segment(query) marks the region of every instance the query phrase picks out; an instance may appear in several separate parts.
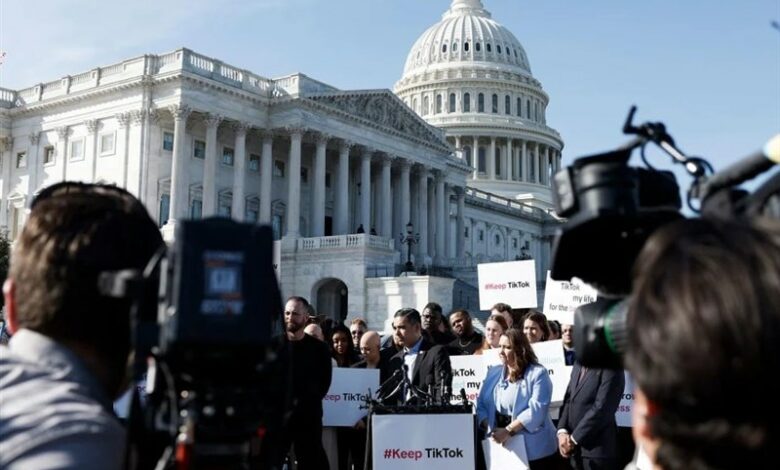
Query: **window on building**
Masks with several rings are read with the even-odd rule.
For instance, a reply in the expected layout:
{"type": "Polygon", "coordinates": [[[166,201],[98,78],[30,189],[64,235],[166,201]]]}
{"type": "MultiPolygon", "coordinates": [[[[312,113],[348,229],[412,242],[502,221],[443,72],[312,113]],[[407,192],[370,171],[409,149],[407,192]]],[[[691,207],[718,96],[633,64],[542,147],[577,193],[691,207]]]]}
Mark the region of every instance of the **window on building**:
{"type": "Polygon", "coordinates": [[[456,97],[455,93],[450,93],[449,98],[449,112],[452,113],[456,111],[456,97]]]}
{"type": "Polygon", "coordinates": [[[27,167],[27,152],[18,152],[16,155],[16,168],[22,169],[27,167]]]}
{"type": "Polygon", "coordinates": [[[422,115],[425,116],[429,114],[430,101],[428,96],[423,97],[423,106],[422,115]]]}
{"type": "Polygon", "coordinates": [[[274,240],[280,240],[282,236],[283,222],[283,216],[279,214],[274,214],[272,218],[272,227],[274,240]]]}
{"type": "Polygon", "coordinates": [[[200,159],[205,159],[206,149],[206,145],[205,141],[195,139],[193,145],[193,157],[200,159]]]}
{"type": "Polygon", "coordinates": [[[274,176],[280,177],[284,177],[285,175],[285,162],[280,160],[274,160],[273,175],[274,176]]]}
{"type": "Polygon", "coordinates": [[[512,238],[512,247],[513,249],[517,249],[518,245],[518,241],[517,238],[512,238]]]}
{"type": "Polygon", "coordinates": [[[540,121],[540,117],[538,116],[540,115],[539,108],[540,110],[539,102],[536,102],[535,105],[535,121],[539,122],[540,121]]]}
{"type": "Polygon", "coordinates": [[[469,52],[469,48],[470,48],[469,42],[464,42],[464,50],[465,52],[469,52]]]}
{"type": "Polygon", "coordinates": [[[325,184],[326,188],[331,188],[331,173],[327,172],[326,171],[325,180],[325,184]]]}
{"type": "Polygon", "coordinates": [[[495,234],[494,238],[494,242],[496,246],[500,246],[501,242],[500,236],[499,234],[495,234]]]}
{"type": "Polygon", "coordinates": [[[115,133],[111,132],[106,134],[101,135],[99,141],[99,151],[100,155],[111,155],[115,153],[115,133]]]}
{"type": "Polygon", "coordinates": [[[251,208],[247,208],[245,212],[245,221],[249,223],[257,223],[257,222],[259,218],[259,213],[257,209],[251,208]]]}
{"type": "Polygon", "coordinates": [[[470,167],[472,166],[472,150],[470,146],[466,146],[463,148],[464,160],[465,160],[467,165],[470,167]]]}
{"type": "Polygon", "coordinates": [[[516,113],[518,117],[522,117],[522,102],[520,97],[519,96],[516,100],[516,113]]]}
{"type": "Polygon", "coordinates": [[[469,93],[465,93],[463,99],[463,112],[470,112],[470,95],[469,93]]]}
{"type": "Polygon", "coordinates": [[[479,147],[478,152],[478,172],[483,174],[486,173],[486,155],[485,148],[483,147],[479,147]]]}
{"type": "Polygon", "coordinates": [[[193,199],[191,203],[190,210],[190,218],[197,220],[202,218],[202,201],[198,199],[193,199]]]}
{"type": "Polygon", "coordinates": [[[235,155],[234,153],[234,149],[227,147],[223,147],[222,164],[229,166],[233,166],[234,164],[234,159],[235,155]]]}
{"type": "Polygon", "coordinates": [[[84,158],[84,139],[79,139],[71,142],[70,147],[70,160],[79,160],[84,158]]]}
{"type": "Polygon", "coordinates": [[[498,113],[498,96],[497,94],[493,94],[492,97],[492,113],[498,113]]]}
{"type": "Polygon", "coordinates": [[[467,238],[469,237],[469,227],[464,227],[464,237],[467,238]]]}
{"type": "Polygon", "coordinates": [[[511,97],[508,95],[506,95],[505,98],[505,114],[510,115],[511,113],[511,97]]]}
{"type": "Polygon", "coordinates": [[[232,198],[224,196],[220,196],[218,203],[217,214],[222,217],[230,218],[231,216],[232,202],[232,198]]]}
{"type": "Polygon", "coordinates": [[[491,52],[491,45],[492,44],[488,43],[486,45],[486,50],[487,52],[491,52]]]}
{"type": "Polygon", "coordinates": [[[55,148],[52,146],[46,146],[44,149],[43,165],[47,165],[54,164],[55,160],[55,148]]]}
{"type": "Polygon", "coordinates": [[[528,170],[529,176],[532,181],[535,179],[536,156],[532,153],[530,156],[529,161],[529,166],[528,170]]]}
{"type": "Polygon", "coordinates": [[[475,44],[476,51],[479,52],[481,51],[481,43],[477,42],[475,44]]]}
{"type": "Polygon", "coordinates": [[[502,50],[501,45],[497,45],[497,53],[500,54],[501,54],[502,50]]]}
{"type": "Polygon", "coordinates": [[[163,134],[163,150],[166,151],[173,151],[174,134],[171,132],[164,131],[163,134]]]}
{"type": "Polygon", "coordinates": [[[531,104],[529,99],[527,102],[526,100],[526,119],[530,119],[531,117],[531,104]]]}
{"type": "Polygon", "coordinates": [[[442,113],[442,106],[443,108],[442,100],[442,96],[441,94],[437,94],[436,99],[435,109],[435,113],[438,114],[442,113]]]}
{"type": "Polygon", "coordinates": [[[478,233],[478,237],[479,241],[484,241],[484,232],[483,230],[479,230],[478,233]]]}
{"type": "Polygon", "coordinates": [[[484,112],[485,108],[485,102],[484,95],[483,93],[479,93],[478,98],[478,112],[484,112]]]}
{"type": "Polygon", "coordinates": [[[457,52],[458,50],[458,43],[456,42],[454,42],[452,48],[452,52],[457,52]]]}
{"type": "Polygon", "coordinates": [[[170,194],[162,194],[160,197],[159,211],[158,226],[163,227],[167,222],[169,217],[170,201],[170,194]]]}
{"type": "Polygon", "coordinates": [[[308,176],[309,172],[307,167],[301,167],[300,172],[300,177],[301,183],[305,184],[308,183],[308,176]]]}
{"type": "Polygon", "coordinates": [[[260,155],[254,154],[250,154],[249,159],[248,167],[249,171],[259,172],[260,166],[260,155]]]}
{"type": "Polygon", "coordinates": [[[418,106],[418,102],[417,98],[414,98],[412,101],[412,108],[415,112],[419,114],[420,111],[418,106]]]}
{"type": "Polygon", "coordinates": [[[446,53],[447,51],[447,45],[445,44],[443,44],[442,49],[442,53],[446,53]]]}
{"type": "Polygon", "coordinates": [[[502,174],[501,159],[501,152],[500,148],[497,147],[495,150],[495,173],[497,176],[502,174]]]}

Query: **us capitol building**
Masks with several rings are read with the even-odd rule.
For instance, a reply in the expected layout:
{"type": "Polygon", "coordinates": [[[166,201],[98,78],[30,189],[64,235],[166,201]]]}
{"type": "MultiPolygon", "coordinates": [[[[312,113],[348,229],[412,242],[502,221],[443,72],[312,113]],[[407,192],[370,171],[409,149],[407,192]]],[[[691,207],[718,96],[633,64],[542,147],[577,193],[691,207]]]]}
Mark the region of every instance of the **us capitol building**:
{"type": "Polygon", "coordinates": [[[550,175],[560,167],[562,138],[544,119],[549,98],[531,72],[527,54],[513,33],[492,19],[480,0],[454,0],[440,21],[425,31],[413,45],[394,90],[341,90],[299,73],[272,80],[184,48],[161,55],[145,55],[19,90],[0,89],[0,226],[14,239],[20,232],[30,200],[42,188],[65,179],[123,186],[142,200],[169,241],[179,220],[220,215],[273,226],[280,253],[280,278],[283,294],[310,297],[319,311],[337,318],[365,317],[371,328],[384,329],[397,308],[437,301],[446,308],[463,307],[478,311],[476,268],[477,263],[532,258],[536,260],[538,282],[545,279],[556,220],[551,215],[550,175]],[[410,257],[415,270],[404,266],[410,257]]]}

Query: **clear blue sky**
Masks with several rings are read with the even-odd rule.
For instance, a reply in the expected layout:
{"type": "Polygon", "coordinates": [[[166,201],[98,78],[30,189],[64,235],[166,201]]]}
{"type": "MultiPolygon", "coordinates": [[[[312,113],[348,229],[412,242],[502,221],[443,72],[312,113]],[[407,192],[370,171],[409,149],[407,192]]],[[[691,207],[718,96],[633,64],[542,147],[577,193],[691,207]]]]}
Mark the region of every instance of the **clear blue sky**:
{"type": "MultiPolygon", "coordinates": [[[[718,1],[682,0],[628,1],[624,0],[568,1],[482,0],[492,17],[512,30],[527,50],[533,73],[551,97],[547,123],[561,132],[565,142],[564,164],[576,157],[615,146],[626,140],[619,131],[630,104],[639,105],[639,120],[663,120],[683,150],[710,158],[719,167],[758,148],[774,133],[780,132],[780,32],[770,26],[772,20],[780,21],[779,0],[718,1]]],[[[299,71],[342,89],[391,88],[401,74],[406,55],[416,38],[448,8],[451,0],[156,0],[116,1],[2,0],[1,46],[8,53],[1,68],[0,86],[18,89],[147,53],[162,53],[184,46],[270,78],[299,71]]],[[[652,158],[663,167],[668,161],[658,153],[652,158]]]]}

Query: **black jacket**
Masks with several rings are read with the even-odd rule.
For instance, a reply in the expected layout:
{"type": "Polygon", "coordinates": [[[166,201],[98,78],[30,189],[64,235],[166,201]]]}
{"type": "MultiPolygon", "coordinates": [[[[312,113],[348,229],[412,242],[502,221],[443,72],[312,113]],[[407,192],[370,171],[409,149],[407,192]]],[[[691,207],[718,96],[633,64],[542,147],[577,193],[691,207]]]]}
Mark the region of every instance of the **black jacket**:
{"type": "MultiPolygon", "coordinates": [[[[433,345],[423,336],[418,356],[413,366],[411,383],[424,392],[428,392],[429,384],[433,388],[435,400],[439,401],[442,384],[451,390],[452,380],[452,373],[449,355],[445,347],[438,345],[433,345]]],[[[389,364],[389,373],[393,374],[396,370],[403,369],[405,352],[401,350],[391,358],[389,364]]],[[[387,399],[386,403],[403,403],[403,393],[400,389],[387,399]]]]}
{"type": "Polygon", "coordinates": [[[307,334],[300,341],[289,341],[284,337],[276,339],[281,362],[290,372],[291,377],[290,394],[293,401],[293,416],[304,421],[309,419],[322,421],[322,401],[330,386],[332,375],[332,367],[330,351],[325,343],[307,334]]]}

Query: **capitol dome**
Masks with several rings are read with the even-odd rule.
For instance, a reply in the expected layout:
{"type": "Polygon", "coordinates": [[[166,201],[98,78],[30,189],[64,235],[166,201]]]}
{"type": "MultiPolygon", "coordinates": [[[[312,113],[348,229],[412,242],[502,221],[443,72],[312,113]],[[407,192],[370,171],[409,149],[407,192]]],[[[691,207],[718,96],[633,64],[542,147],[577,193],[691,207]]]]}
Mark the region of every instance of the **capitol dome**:
{"type": "Polygon", "coordinates": [[[430,124],[442,129],[460,158],[473,169],[468,185],[482,191],[525,202],[546,209],[552,208],[551,177],[560,167],[563,142],[559,133],[547,125],[546,115],[549,97],[532,73],[525,50],[510,30],[493,19],[481,0],[453,0],[439,22],[430,27],[416,40],[407,57],[402,77],[395,85],[394,91],[403,102],[430,124]]]}
{"type": "Polygon", "coordinates": [[[405,75],[421,69],[439,69],[463,65],[463,63],[481,64],[485,66],[497,66],[505,70],[512,70],[518,73],[531,75],[531,71],[527,56],[521,44],[509,30],[492,19],[490,13],[484,9],[480,0],[455,0],[440,22],[432,26],[421,35],[412,48],[407,58],[404,70],[405,75]]]}

